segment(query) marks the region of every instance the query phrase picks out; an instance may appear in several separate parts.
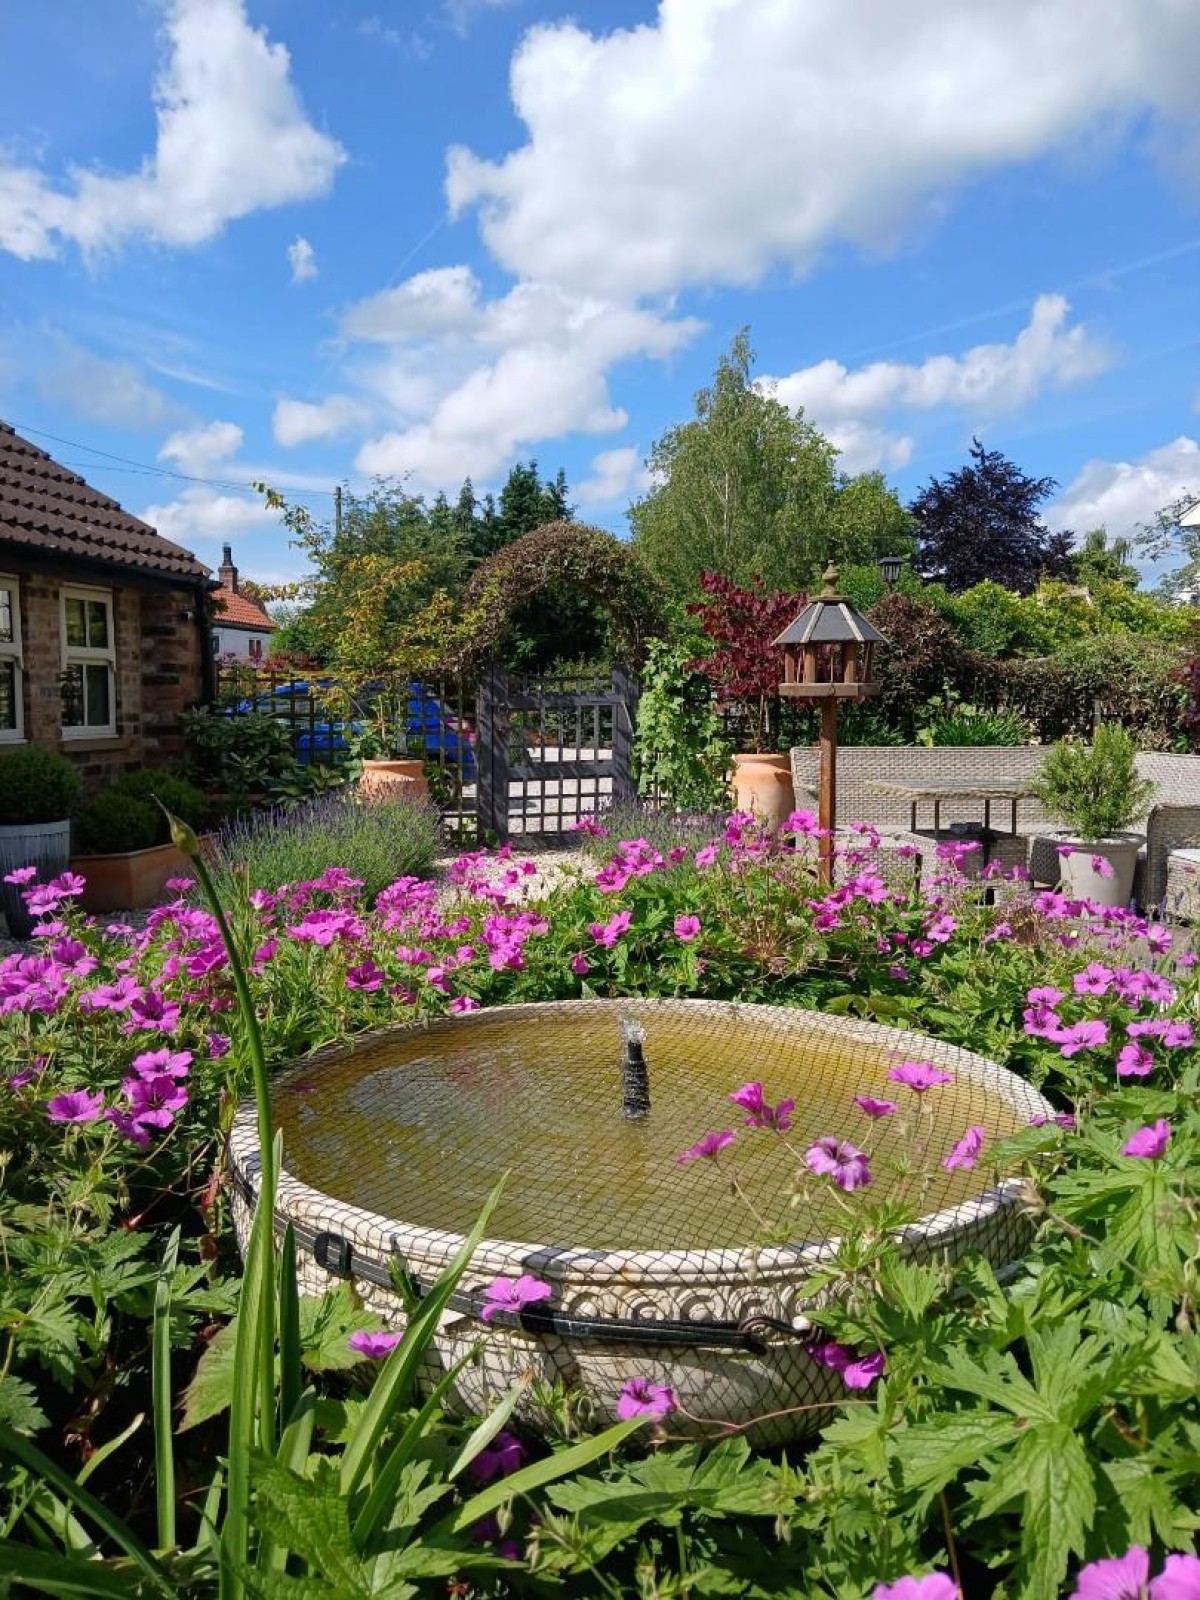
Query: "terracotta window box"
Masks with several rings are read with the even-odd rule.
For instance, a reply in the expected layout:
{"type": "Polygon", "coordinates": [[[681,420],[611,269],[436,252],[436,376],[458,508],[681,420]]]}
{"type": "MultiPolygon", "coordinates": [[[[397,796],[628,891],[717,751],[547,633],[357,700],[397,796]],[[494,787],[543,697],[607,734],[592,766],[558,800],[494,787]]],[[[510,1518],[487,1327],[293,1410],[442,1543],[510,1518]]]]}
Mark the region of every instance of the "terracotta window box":
{"type": "Polygon", "coordinates": [[[167,879],[194,875],[190,859],[170,843],[141,850],[94,855],[72,855],[69,868],[86,879],[86,888],[79,902],[83,910],[90,913],[148,909],[165,898],[167,879]]]}

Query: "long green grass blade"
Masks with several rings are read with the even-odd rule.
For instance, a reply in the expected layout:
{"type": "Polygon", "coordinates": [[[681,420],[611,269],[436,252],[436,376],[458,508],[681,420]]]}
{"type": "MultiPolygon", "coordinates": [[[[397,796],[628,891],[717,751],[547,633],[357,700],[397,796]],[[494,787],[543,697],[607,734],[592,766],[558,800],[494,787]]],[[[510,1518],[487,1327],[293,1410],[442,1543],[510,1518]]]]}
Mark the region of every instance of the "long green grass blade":
{"type": "Polygon", "coordinates": [[[285,1428],[297,1407],[303,1385],[301,1361],[296,1245],[293,1225],[289,1222],[285,1228],[279,1250],[278,1265],[279,1350],[278,1409],[280,1430],[285,1428]]]}
{"type": "Polygon", "coordinates": [[[77,1474],[76,1482],[83,1485],[98,1469],[111,1456],[138,1431],[145,1419],[145,1413],[138,1413],[128,1425],[120,1433],[97,1448],[77,1474]]]}
{"type": "Polygon", "coordinates": [[[12,1578],[19,1581],[22,1591],[54,1596],[95,1596],[105,1600],[131,1600],[143,1593],[139,1576],[134,1571],[117,1571],[93,1561],[41,1551],[5,1540],[0,1542],[0,1579],[12,1578]]]}
{"type": "Polygon", "coordinates": [[[123,1521],[29,1440],[0,1424],[0,1452],[16,1460],[55,1490],[129,1557],[147,1579],[161,1592],[170,1595],[172,1591],[162,1566],[123,1521]]]}
{"type": "Polygon", "coordinates": [[[377,1525],[389,1507],[403,1469],[416,1453],[430,1421],[439,1413],[444,1399],[461,1372],[476,1356],[473,1348],[442,1376],[419,1411],[413,1417],[397,1441],[383,1465],[373,1475],[370,1493],[353,1527],[352,1534],[355,1547],[361,1555],[366,1555],[377,1525]]]}
{"type": "Polygon", "coordinates": [[[256,1439],[255,1414],[259,1391],[258,1367],[261,1356],[262,1301],[275,1290],[270,1269],[270,1249],[273,1238],[273,1191],[261,1191],[247,1245],[238,1313],[228,1439],[226,1512],[222,1532],[220,1575],[220,1600],[244,1600],[245,1588],[242,1574],[248,1562],[251,1453],[256,1439]]]}
{"type": "MultiPolygon", "coordinates": [[[[276,1456],[281,1465],[299,1475],[303,1475],[311,1445],[315,1426],[317,1398],[316,1390],[310,1388],[300,1397],[287,1424],[282,1431],[276,1456]]],[[[255,1570],[285,1572],[291,1550],[287,1544],[278,1542],[265,1532],[260,1536],[255,1570]]]]}
{"type": "Polygon", "coordinates": [[[164,1550],[173,1550],[177,1543],[175,1502],[176,1494],[172,1423],[173,1404],[170,1351],[170,1315],[172,1296],[172,1281],[178,1257],[181,1230],[176,1226],[168,1240],[156,1285],[152,1327],[151,1364],[152,1406],[154,1430],[158,1547],[164,1550]]]}
{"type": "Polygon", "coordinates": [[[208,1552],[215,1564],[219,1565],[221,1540],[218,1525],[221,1502],[225,1484],[225,1468],[218,1467],[211,1480],[200,1515],[197,1537],[191,1553],[208,1552]]]}
{"type": "Polygon", "coordinates": [[[484,1420],[472,1432],[449,1471],[448,1476],[450,1480],[456,1478],[496,1436],[505,1426],[516,1406],[527,1391],[532,1381],[532,1374],[523,1376],[513,1384],[503,1399],[484,1420]]]}
{"type": "Polygon", "coordinates": [[[614,1449],[644,1424],[644,1419],[637,1418],[616,1424],[604,1432],[543,1460],[533,1463],[487,1487],[460,1508],[450,1525],[452,1532],[461,1532],[512,1498],[573,1474],[614,1449]]]}
{"type": "Polygon", "coordinates": [[[343,1454],[340,1482],[343,1494],[353,1496],[359,1488],[368,1465],[374,1455],[397,1405],[412,1385],[421,1360],[441,1316],[484,1233],[503,1191],[503,1177],[489,1196],[476,1223],[447,1268],[409,1321],[402,1339],[385,1362],[343,1454]]]}

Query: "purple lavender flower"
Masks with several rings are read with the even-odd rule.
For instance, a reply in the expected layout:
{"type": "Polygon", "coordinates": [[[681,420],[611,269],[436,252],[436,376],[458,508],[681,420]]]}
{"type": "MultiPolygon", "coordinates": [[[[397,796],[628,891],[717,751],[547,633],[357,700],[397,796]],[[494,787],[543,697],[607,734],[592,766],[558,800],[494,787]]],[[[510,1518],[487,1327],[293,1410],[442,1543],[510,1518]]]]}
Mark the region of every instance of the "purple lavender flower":
{"type": "Polygon", "coordinates": [[[886,1371],[886,1354],[882,1351],[877,1351],[866,1357],[860,1357],[847,1347],[836,1341],[830,1341],[809,1347],[809,1354],[822,1365],[840,1374],[846,1386],[852,1389],[867,1389],[886,1371]]]}
{"type": "Polygon", "coordinates": [[[554,1293],[551,1285],[529,1274],[524,1274],[517,1278],[498,1277],[484,1290],[484,1303],[480,1310],[481,1321],[489,1322],[498,1311],[518,1313],[526,1306],[549,1298],[554,1293]]]}
{"type": "Polygon", "coordinates": [[[469,1469],[475,1480],[480,1483],[487,1483],[498,1477],[506,1476],[517,1470],[524,1464],[528,1454],[527,1448],[519,1438],[506,1430],[501,1430],[490,1444],[484,1447],[471,1461],[469,1469]]]}
{"type": "Polygon", "coordinates": [[[951,1171],[957,1169],[972,1170],[982,1149],[987,1130],[980,1126],[971,1126],[952,1148],[950,1153],[941,1164],[944,1170],[951,1171]]]}
{"type": "Polygon", "coordinates": [[[828,1135],[817,1140],[805,1152],[804,1161],[809,1170],[815,1174],[830,1177],[836,1186],[847,1192],[869,1185],[872,1181],[866,1154],[847,1141],[840,1141],[828,1135]]]}
{"type": "Polygon", "coordinates": [[[702,1139],[686,1150],[677,1159],[679,1164],[685,1164],[697,1159],[716,1158],[723,1149],[733,1142],[734,1135],[731,1129],[708,1133],[702,1139]]]}
{"type": "Polygon", "coordinates": [[[383,1331],[364,1331],[360,1330],[350,1334],[347,1341],[348,1346],[351,1350],[367,1359],[378,1360],[385,1359],[400,1341],[402,1336],[399,1332],[383,1331]]]}
{"type": "Polygon", "coordinates": [[[905,1061],[898,1066],[890,1069],[888,1075],[889,1080],[901,1083],[918,1093],[922,1093],[933,1087],[953,1083],[954,1075],[936,1068],[932,1063],[905,1061]]]}
{"type": "Polygon", "coordinates": [[[1144,1600],[1149,1576],[1149,1559],[1146,1550],[1134,1545],[1123,1557],[1102,1559],[1089,1564],[1079,1572],[1071,1600],[1144,1600]]]}
{"type": "Polygon", "coordinates": [[[897,1102],[886,1100],[876,1099],[870,1096],[864,1095],[854,1097],[854,1102],[865,1114],[873,1119],[892,1115],[897,1110],[897,1102]]]}
{"type": "Polygon", "coordinates": [[[872,1600],[960,1600],[960,1591],[951,1578],[944,1573],[936,1572],[920,1577],[906,1576],[889,1585],[877,1585],[873,1591],[872,1600]]]}
{"type": "Polygon", "coordinates": [[[634,1377],[625,1383],[619,1395],[616,1410],[618,1420],[625,1421],[640,1417],[659,1422],[678,1405],[674,1392],[669,1386],[655,1383],[646,1378],[634,1377]]]}
{"type": "Polygon", "coordinates": [[[98,1120],[103,1113],[104,1095],[99,1091],[92,1093],[81,1089],[56,1096],[47,1102],[46,1113],[49,1120],[57,1124],[86,1124],[98,1120]]]}
{"type": "Polygon", "coordinates": [[[1160,1118],[1151,1126],[1144,1126],[1134,1132],[1122,1148],[1122,1154],[1134,1158],[1156,1160],[1163,1156],[1168,1146],[1171,1136],[1171,1128],[1167,1121],[1160,1118]]]}

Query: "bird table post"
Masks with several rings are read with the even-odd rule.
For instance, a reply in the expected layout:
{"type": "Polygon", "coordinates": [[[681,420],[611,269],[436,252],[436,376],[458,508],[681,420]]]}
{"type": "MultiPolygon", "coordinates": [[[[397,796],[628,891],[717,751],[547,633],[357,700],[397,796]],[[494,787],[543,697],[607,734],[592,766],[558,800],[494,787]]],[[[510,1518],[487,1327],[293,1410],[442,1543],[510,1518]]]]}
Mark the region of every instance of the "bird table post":
{"type": "Polygon", "coordinates": [[[879,686],[872,678],[874,644],[887,641],[837,590],[837,569],[831,565],[824,573],[822,591],[773,643],[784,650],[784,680],[778,687],[781,696],[822,702],[818,796],[818,819],[821,832],[818,857],[818,880],[822,887],[832,887],[837,819],[836,806],[837,717],[838,701],[863,699],[875,693],[879,686]]]}

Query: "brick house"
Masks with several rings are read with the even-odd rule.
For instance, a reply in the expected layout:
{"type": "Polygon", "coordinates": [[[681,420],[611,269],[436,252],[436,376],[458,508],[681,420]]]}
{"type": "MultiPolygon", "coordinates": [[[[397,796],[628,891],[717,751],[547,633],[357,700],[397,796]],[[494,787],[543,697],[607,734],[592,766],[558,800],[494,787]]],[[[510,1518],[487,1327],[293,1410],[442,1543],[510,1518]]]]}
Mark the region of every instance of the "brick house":
{"type": "Polygon", "coordinates": [[[238,568],[233,564],[231,545],[225,544],[222,563],[218,570],[219,587],[213,592],[210,601],[213,613],[212,649],[215,657],[235,659],[240,662],[261,663],[269,651],[271,636],[275,630],[275,625],[260,603],[240,591],[238,568]]]}
{"type": "Polygon", "coordinates": [[[212,695],[209,594],[214,586],[205,566],[0,421],[0,751],[29,742],[62,752],[77,764],[90,790],[130,770],[173,763],[182,751],[181,710],[212,695]]]}

